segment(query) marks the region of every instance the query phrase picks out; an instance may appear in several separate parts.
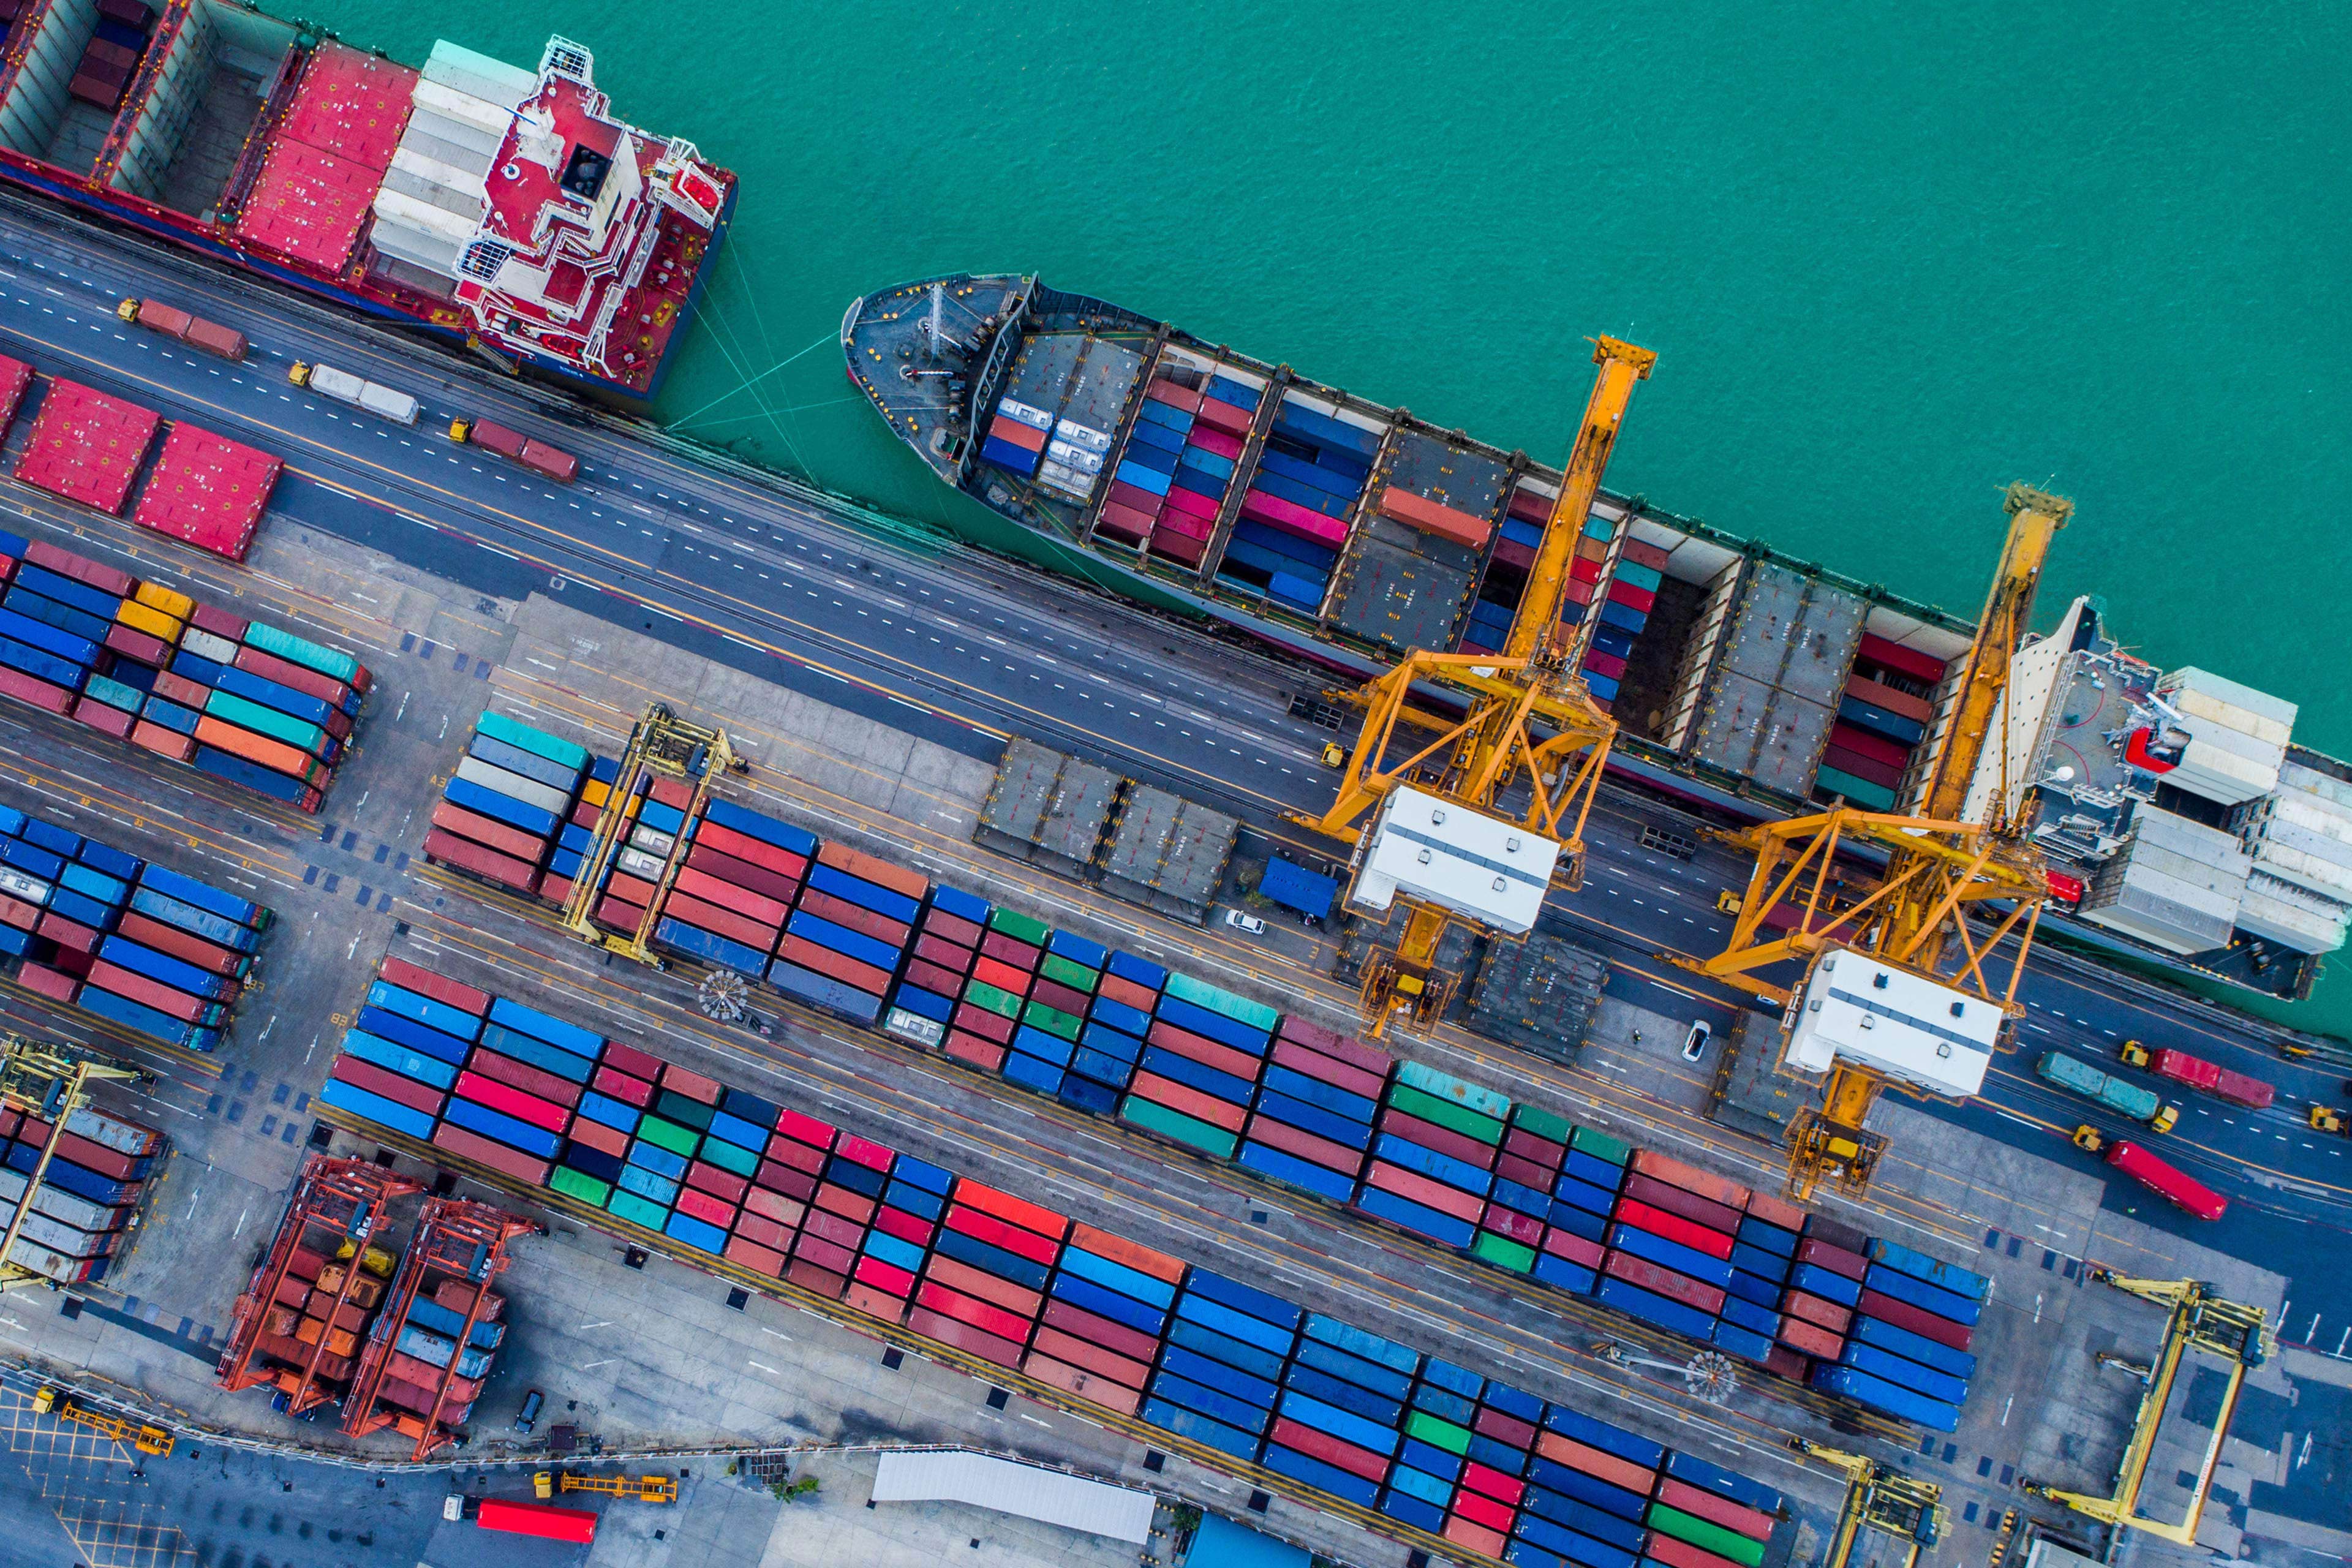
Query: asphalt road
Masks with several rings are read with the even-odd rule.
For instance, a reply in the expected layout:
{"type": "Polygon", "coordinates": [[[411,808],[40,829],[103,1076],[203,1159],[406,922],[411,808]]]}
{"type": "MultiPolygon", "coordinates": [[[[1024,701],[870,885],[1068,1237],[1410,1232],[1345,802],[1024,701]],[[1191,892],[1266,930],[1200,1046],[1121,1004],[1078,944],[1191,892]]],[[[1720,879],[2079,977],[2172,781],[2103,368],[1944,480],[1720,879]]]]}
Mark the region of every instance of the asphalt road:
{"type": "MultiPolygon", "coordinates": [[[[0,198],[0,351],[285,457],[275,513],[373,548],[490,595],[551,593],[606,617],[989,760],[1016,731],[1236,813],[1257,834],[1311,856],[1336,852],[1282,822],[1286,810],[1321,810],[1331,785],[1317,757],[1327,733],[1286,714],[1290,698],[1316,679],[1068,584],[961,550],[927,551],[877,537],[819,497],[751,486],[581,417],[562,402],[427,350],[407,353],[300,300],[0,198]],[[117,300],[151,293],[247,331],[256,349],[246,365],[228,365],[114,319],[117,300]],[[413,430],[387,425],[289,384],[293,360],[324,360],[415,394],[426,411],[413,430]],[[559,488],[446,436],[457,413],[488,415],[580,454],[579,481],[559,488]]],[[[2110,1205],[2292,1276],[2315,1224],[2352,1230],[2351,1142],[2309,1131],[2305,1108],[2338,1100],[2338,1074],[2279,1058],[2265,1025],[2198,1007],[2123,973],[2038,960],[2021,992],[2031,1015],[1980,1100],[1933,1112],[2041,1154],[2098,1169],[2063,1137],[2083,1121],[2131,1131],[2031,1074],[2041,1049],[2059,1047],[2109,1065],[2123,1038],[2182,1048],[2278,1084],[2278,1106],[2259,1115],[2189,1096],[2174,1133],[2134,1135],[2232,1200],[2228,1218],[2205,1226],[2121,1181],[2110,1187],[2110,1205]]],[[[1644,826],[1687,821],[1657,800],[1612,787],[1589,826],[1585,889],[1556,899],[1552,919],[1615,959],[1614,987],[1659,1012],[1723,1020],[1738,1003],[1654,962],[1655,951],[1708,952],[1728,928],[1713,901],[1747,869],[1717,847],[1679,861],[1642,847],[1644,826]]],[[[70,510],[16,488],[26,510],[70,510]]]]}

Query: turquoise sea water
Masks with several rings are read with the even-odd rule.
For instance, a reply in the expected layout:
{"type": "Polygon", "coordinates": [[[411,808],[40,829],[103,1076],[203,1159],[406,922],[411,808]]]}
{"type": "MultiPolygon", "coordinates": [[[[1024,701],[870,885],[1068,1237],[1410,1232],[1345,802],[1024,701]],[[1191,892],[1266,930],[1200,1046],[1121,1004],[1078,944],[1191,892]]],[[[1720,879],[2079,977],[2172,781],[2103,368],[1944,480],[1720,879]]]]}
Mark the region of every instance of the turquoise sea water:
{"type": "MultiPolygon", "coordinates": [[[[2352,689],[2339,674],[2352,619],[2352,324],[2344,287],[2352,226],[2340,62],[2352,48],[2352,10],[2326,5],[1724,6],[1290,5],[986,5],[883,0],[836,7],[541,0],[457,10],[400,0],[337,0],[327,20],[353,41],[417,61],[439,35],[530,67],[551,31],[587,43],[620,113],[648,129],[687,136],[743,176],[742,204],[705,314],[664,398],[665,416],[905,512],[971,525],[986,515],[942,491],[850,393],[832,338],[854,295],[957,268],[1034,270],[1450,426],[1556,460],[1590,383],[1588,335],[1606,331],[1658,350],[1656,375],[1637,393],[1609,479],[1666,507],[1972,616],[2000,542],[2000,487],[2022,478],[2077,500],[2042,590],[2045,625],[2075,592],[2102,593],[2123,637],[2161,665],[2203,664],[2302,703],[2301,739],[2352,752],[2352,689]]],[[[2297,1014],[2316,1026],[2352,1026],[2352,992],[2336,985],[2297,1014]]]]}

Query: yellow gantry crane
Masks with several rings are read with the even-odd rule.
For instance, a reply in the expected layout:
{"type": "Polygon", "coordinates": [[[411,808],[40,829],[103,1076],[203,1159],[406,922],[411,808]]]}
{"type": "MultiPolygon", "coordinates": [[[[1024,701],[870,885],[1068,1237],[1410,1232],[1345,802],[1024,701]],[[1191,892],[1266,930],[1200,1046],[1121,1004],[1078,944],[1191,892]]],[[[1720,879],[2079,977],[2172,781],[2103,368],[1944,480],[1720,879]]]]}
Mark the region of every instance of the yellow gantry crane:
{"type": "MultiPolygon", "coordinates": [[[[2038,579],[2055,535],[2071,516],[2072,503],[2021,484],[2007,489],[2008,534],[1975,638],[1963,664],[1941,744],[1914,814],[1875,813],[1843,807],[1717,836],[1754,854],[1755,863],[1726,949],[1710,959],[1662,953],[1666,961],[1785,1006],[1793,1030],[1797,1004],[1829,954],[1848,950],[2019,1016],[2017,991],[2049,887],[2042,857],[2001,816],[2006,778],[1985,823],[1960,820],[1970,784],[2008,687],[2011,661],[2028,627],[2038,579]],[[1886,864],[1874,877],[1836,862],[1843,847],[1881,852],[1886,864]],[[1807,963],[1805,978],[1793,985],[1766,978],[1762,972],[1792,960],[1807,963]],[[1989,932],[1972,931],[1968,917],[1978,906],[2009,906],[1989,932]],[[1795,923],[1776,934],[1765,923],[1776,908],[1795,911],[1795,923]],[[2001,961],[1997,951],[2013,935],[2014,957],[2001,961]]],[[[1885,1145],[1864,1123],[1887,1078],[1871,1066],[1842,1056],[1830,1068],[1822,1106],[1802,1111],[1791,1123],[1789,1192],[1801,1201],[1831,1177],[1852,1194],[1866,1188],[1885,1145]]],[[[1998,746],[1999,765],[2006,772],[2007,747],[1998,746]]]]}
{"type": "Polygon", "coordinates": [[[2159,1353],[2147,1367],[2131,1369],[2142,1374],[2146,1387],[2110,1497],[2098,1497],[2063,1490],[2030,1479],[2020,1483],[2028,1491],[2110,1525],[2142,1531],[2182,1546],[2193,1546],[2226,1436],[2248,1372],[2267,1361],[2274,1341],[2264,1310],[2221,1300],[2209,1283],[2194,1280],[2155,1280],[2122,1276],[2105,1268],[2093,1268],[2091,1279],[2169,1310],[2159,1353]],[[2182,1522],[2170,1523],[2139,1512],[2139,1495],[2153,1456],[2158,1429],[2188,1355],[2192,1349],[2226,1360],[2231,1365],[2209,1437],[2193,1474],[2194,1487],[2182,1522]]]}
{"type": "Polygon", "coordinates": [[[0,1102],[47,1121],[51,1131],[26,1183],[25,1194],[0,1238],[0,1292],[26,1286],[53,1283],[46,1277],[14,1261],[12,1254],[26,1220],[34,1212],[32,1199],[52,1159],[71,1115],[88,1102],[90,1084],[100,1081],[121,1081],[144,1089],[154,1081],[151,1072],[85,1047],[0,1034],[0,1102]]]}
{"type": "MultiPolygon", "coordinates": [[[[1606,337],[1596,340],[1593,360],[1600,368],[1505,647],[1496,654],[1449,654],[1412,649],[1391,671],[1340,699],[1365,710],[1357,741],[1344,763],[1337,798],[1327,813],[1292,820],[1359,847],[1359,888],[1362,887],[1364,842],[1402,791],[1517,828],[1558,850],[1546,879],[1572,889],[1580,880],[1583,829],[1617,728],[1593,702],[1577,667],[1575,636],[1560,626],[1560,609],[1582,529],[1594,501],[1633,387],[1651,374],[1654,352],[1606,337]],[[1465,700],[1462,717],[1433,711],[1416,687],[1443,686],[1465,700]]],[[[1370,1033],[1377,1039],[1401,1013],[1425,1026],[1443,1013],[1452,984],[1435,966],[1439,944],[1460,907],[1407,895],[1404,932],[1394,947],[1373,953],[1363,968],[1362,1010],[1370,1033]]]]}
{"type": "Polygon", "coordinates": [[[1800,1436],[1789,1439],[1790,1449],[1825,1462],[1847,1475],[1848,1488],[1835,1530],[1819,1568],[1846,1568],[1864,1529],[1876,1530],[1902,1543],[1903,1555],[1896,1568],[1913,1568],[1922,1552],[1936,1545],[1948,1523],[1948,1515],[1940,1503],[1940,1486],[1886,1468],[1867,1457],[1832,1448],[1800,1436]]]}
{"type": "Polygon", "coordinates": [[[664,776],[687,784],[692,795],[684,815],[688,824],[699,816],[719,775],[747,771],[747,763],[735,754],[724,731],[682,721],[666,704],[653,703],[635,727],[562,910],[562,924],[590,942],[658,969],[667,965],[649,946],[650,934],[688,847],[683,836],[659,836],[669,841],[660,853],[635,844],[639,800],[654,779],[664,776]],[[658,874],[643,878],[656,886],[635,930],[626,933],[610,932],[595,925],[592,915],[613,864],[624,853],[642,854],[658,864],[658,874]]]}
{"type": "Polygon", "coordinates": [[[168,1458],[174,1447],[174,1438],[164,1427],[150,1423],[142,1423],[89,1406],[66,1396],[53,1385],[46,1385],[37,1392],[32,1407],[37,1415],[54,1415],[58,1420],[84,1426],[127,1447],[142,1456],[168,1458]]]}

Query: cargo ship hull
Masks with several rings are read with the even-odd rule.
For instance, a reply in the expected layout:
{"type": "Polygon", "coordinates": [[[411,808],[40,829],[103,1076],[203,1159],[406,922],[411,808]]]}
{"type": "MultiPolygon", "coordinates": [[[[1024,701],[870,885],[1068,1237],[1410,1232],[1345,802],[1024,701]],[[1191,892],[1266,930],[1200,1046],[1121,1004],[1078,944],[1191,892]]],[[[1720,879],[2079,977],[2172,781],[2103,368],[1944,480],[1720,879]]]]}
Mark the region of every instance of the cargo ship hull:
{"type": "MultiPolygon", "coordinates": [[[[1017,274],[957,274],[887,289],[851,303],[840,334],[850,379],[938,478],[1032,533],[1045,559],[1150,604],[1177,605],[1349,679],[1375,678],[1409,650],[1495,651],[1511,623],[1562,478],[1558,469],[1195,337],[1164,321],[1017,274]]],[[[1967,619],[1622,496],[1602,494],[1584,526],[1562,619],[1584,633],[1583,679],[1621,726],[1612,767],[1626,783],[1751,821],[1842,804],[1885,811],[1915,809],[1945,735],[1974,628],[1967,619]]],[[[2263,882],[2262,826],[2244,805],[2184,804],[2126,726],[2095,744],[2116,753],[2094,789],[2053,762],[2042,841],[2083,919],[2054,921],[2102,949],[2274,995],[2300,996],[2352,917],[2352,882],[2281,889],[2263,882]],[[2127,888],[2137,820],[2166,829],[2127,888]],[[2082,839],[2080,821],[2103,811],[2104,836],[2082,839]],[[2242,902],[2263,914],[2238,931],[2229,921],[2242,902]]],[[[2021,693],[2021,726],[2072,723],[2059,668],[2087,689],[2109,689],[2116,648],[2085,605],[2042,651],[2051,679],[2021,693]]],[[[2338,812],[2352,837],[2352,769],[2280,742],[2265,789],[2300,791],[2290,813],[2338,812]]],[[[2135,676],[2136,721],[2171,732],[2155,670],[2135,676]]],[[[2086,738],[2070,734],[2037,754],[2074,756],[2086,738]]]]}
{"type": "Polygon", "coordinates": [[[730,219],[737,182],[683,142],[651,137],[613,118],[586,49],[556,38],[533,73],[442,43],[421,70],[361,52],[233,0],[31,0],[9,21],[0,50],[0,182],[404,329],[602,401],[641,409],[661,386],[674,345],[698,305],[705,266],[730,219]]]}

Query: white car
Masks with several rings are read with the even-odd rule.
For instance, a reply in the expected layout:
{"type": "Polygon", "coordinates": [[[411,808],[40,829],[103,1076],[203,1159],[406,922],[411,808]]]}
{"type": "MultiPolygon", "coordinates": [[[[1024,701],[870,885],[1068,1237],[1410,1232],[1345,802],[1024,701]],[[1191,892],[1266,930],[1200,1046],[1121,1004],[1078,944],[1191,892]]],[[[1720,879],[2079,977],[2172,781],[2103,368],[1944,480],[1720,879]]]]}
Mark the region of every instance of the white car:
{"type": "Polygon", "coordinates": [[[1247,914],[1236,908],[1229,910],[1225,918],[1228,925],[1254,935],[1265,933],[1266,927],[1264,920],[1247,914]]]}
{"type": "Polygon", "coordinates": [[[1705,1020],[1692,1022],[1681,1053],[1685,1061],[1696,1062],[1700,1059],[1711,1037],[1711,1027],[1705,1020]]]}

